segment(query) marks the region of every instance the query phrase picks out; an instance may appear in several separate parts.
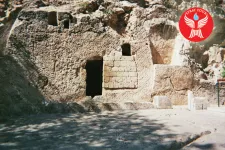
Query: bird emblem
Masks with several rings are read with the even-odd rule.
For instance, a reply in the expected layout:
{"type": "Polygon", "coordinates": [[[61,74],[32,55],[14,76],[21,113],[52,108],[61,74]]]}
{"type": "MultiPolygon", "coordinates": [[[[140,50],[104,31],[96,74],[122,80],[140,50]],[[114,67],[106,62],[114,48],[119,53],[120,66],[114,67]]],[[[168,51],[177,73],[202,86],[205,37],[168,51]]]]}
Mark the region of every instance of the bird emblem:
{"type": "Polygon", "coordinates": [[[204,38],[202,34],[202,32],[201,28],[205,26],[207,24],[208,20],[208,16],[206,15],[203,19],[199,20],[199,17],[196,12],[193,17],[193,20],[189,18],[185,15],[185,17],[184,17],[186,25],[187,25],[191,28],[191,32],[189,38],[194,38],[192,37],[198,36],[200,38],[204,38]],[[199,21],[197,23],[197,26],[195,25],[195,21],[199,21]]]}

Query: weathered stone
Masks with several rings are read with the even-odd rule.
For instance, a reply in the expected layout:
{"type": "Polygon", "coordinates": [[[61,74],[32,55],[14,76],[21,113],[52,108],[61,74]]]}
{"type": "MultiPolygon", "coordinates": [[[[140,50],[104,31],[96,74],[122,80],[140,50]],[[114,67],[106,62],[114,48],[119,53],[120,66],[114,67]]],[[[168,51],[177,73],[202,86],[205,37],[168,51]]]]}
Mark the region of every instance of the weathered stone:
{"type": "MultiPolygon", "coordinates": [[[[197,63],[201,63],[197,59],[191,62],[193,56],[197,57],[205,51],[209,49],[213,52],[208,61],[206,56],[204,59],[205,66],[200,66],[199,70],[203,70],[208,65],[212,65],[211,68],[203,73],[207,75],[207,82],[211,82],[209,77],[220,73],[221,69],[221,61],[224,59],[220,44],[224,42],[224,26],[223,11],[219,14],[215,11],[211,12],[216,22],[215,27],[216,31],[212,35],[216,40],[210,38],[204,43],[204,47],[199,50],[192,48],[190,42],[186,41],[179,33],[175,21],[182,12],[191,5],[193,1],[184,0],[184,2],[180,3],[175,2],[171,5],[167,6],[164,1],[145,1],[131,0],[127,1],[97,0],[88,1],[84,0],[68,1],[64,0],[56,1],[47,1],[36,0],[30,3],[20,12],[12,28],[9,25],[15,21],[10,19],[17,16],[16,14],[9,15],[8,19],[0,19],[0,24],[5,24],[1,27],[1,37],[5,39],[0,41],[0,45],[7,45],[7,49],[3,52],[8,56],[12,56],[24,70],[24,78],[35,87],[47,100],[64,101],[77,101],[86,96],[87,80],[88,72],[84,71],[88,62],[94,60],[103,60],[103,83],[102,96],[108,99],[109,101],[142,100],[150,101],[156,95],[165,95],[171,100],[173,104],[187,104],[187,90],[191,90],[201,96],[209,95],[209,100],[215,102],[215,93],[213,89],[214,84],[206,84],[210,87],[197,83],[199,78],[195,76],[197,63]],[[42,75],[46,76],[48,80],[44,80],[43,84],[39,85],[38,77],[42,75]],[[170,65],[166,66],[153,67],[154,64],[171,64],[171,61],[174,66],[170,65]],[[55,24],[50,23],[49,18],[53,18],[55,24]],[[50,12],[55,12],[53,17],[49,17],[50,12]],[[38,3],[42,4],[42,1],[46,7],[41,7],[38,3]],[[177,8],[178,14],[171,10],[177,8]],[[128,45],[127,49],[122,46],[126,43],[128,45]],[[127,55],[123,52],[128,49],[127,55]],[[218,46],[213,46],[216,42],[218,46]]],[[[204,5],[210,2],[199,2],[203,7],[207,6],[207,10],[215,10],[210,6],[204,5]]],[[[1,7],[10,6],[10,9],[2,11],[10,11],[11,6],[5,4],[1,7]]],[[[3,0],[4,3],[9,1],[3,0]]]]}
{"type": "Polygon", "coordinates": [[[189,90],[188,91],[188,109],[191,110],[192,105],[194,97],[193,92],[189,90]]]}
{"type": "Polygon", "coordinates": [[[118,3],[118,6],[122,7],[125,11],[129,11],[133,9],[133,8],[137,6],[137,5],[126,1],[122,1],[118,3]]]}
{"type": "Polygon", "coordinates": [[[207,104],[205,103],[194,103],[192,109],[190,110],[206,110],[207,108],[207,104]]]}
{"type": "Polygon", "coordinates": [[[103,59],[103,60],[107,61],[111,61],[114,60],[114,57],[110,56],[112,57],[108,56],[104,56],[103,59]]]}
{"type": "Polygon", "coordinates": [[[203,97],[194,97],[193,100],[192,107],[191,105],[191,110],[202,110],[207,109],[208,103],[208,102],[207,98],[203,97]]]}
{"type": "Polygon", "coordinates": [[[162,109],[172,109],[172,104],[168,97],[166,96],[154,96],[153,103],[155,107],[155,108],[162,109]]]}
{"type": "Polygon", "coordinates": [[[151,20],[150,33],[150,45],[153,57],[153,63],[156,64],[170,64],[172,59],[173,50],[174,50],[175,39],[178,32],[175,23],[171,21],[165,21],[165,19],[163,18],[156,18],[151,20]],[[153,40],[153,39],[157,39],[158,40],[153,40]]]}
{"type": "Polygon", "coordinates": [[[188,91],[188,109],[192,111],[193,110],[202,110],[207,109],[208,103],[208,101],[206,97],[194,97],[193,93],[192,91],[188,91]]]}
{"type": "Polygon", "coordinates": [[[113,66],[112,71],[119,72],[120,70],[120,68],[118,67],[114,67],[113,66]]]}
{"type": "Polygon", "coordinates": [[[102,105],[102,109],[105,110],[111,111],[116,110],[122,110],[123,109],[119,103],[103,103],[102,105]]]}
{"type": "Polygon", "coordinates": [[[133,56],[123,56],[119,59],[122,61],[133,61],[134,60],[133,56]]]}
{"type": "Polygon", "coordinates": [[[124,10],[121,8],[114,8],[113,10],[117,15],[120,14],[124,13],[124,10]]]}
{"type": "Polygon", "coordinates": [[[190,69],[188,68],[176,68],[172,75],[170,79],[171,79],[171,84],[172,84],[174,89],[178,91],[181,90],[191,89],[193,84],[193,75],[190,69]]]}
{"type": "Polygon", "coordinates": [[[104,61],[105,66],[108,66],[113,67],[113,61],[104,61]]]}
{"type": "Polygon", "coordinates": [[[150,102],[125,102],[123,105],[124,109],[131,110],[139,110],[146,109],[150,109],[154,108],[153,104],[150,102]]]}
{"type": "Polygon", "coordinates": [[[113,67],[107,66],[105,63],[104,70],[105,71],[113,71],[112,68],[113,67]]]}
{"type": "Polygon", "coordinates": [[[132,77],[137,77],[137,72],[129,72],[129,76],[132,77]]]}
{"type": "Polygon", "coordinates": [[[114,61],[114,66],[118,67],[122,66],[122,63],[119,61],[114,61]]]}
{"type": "Polygon", "coordinates": [[[115,56],[114,60],[119,61],[121,60],[121,56],[115,56]]]}
{"type": "Polygon", "coordinates": [[[4,17],[6,14],[6,12],[2,9],[0,9],[0,17],[4,17]]]}
{"type": "Polygon", "coordinates": [[[107,56],[103,57],[106,58],[106,61],[104,61],[104,75],[105,79],[104,82],[109,84],[103,84],[104,89],[105,88],[124,89],[129,88],[127,89],[137,88],[137,73],[136,64],[133,58],[134,57],[127,57],[129,59],[124,59],[125,57],[123,56],[121,56],[117,53],[115,53],[115,56],[107,56]],[[107,59],[111,57],[114,61],[110,60],[107,59]],[[110,63],[112,67],[112,63],[113,64],[113,68],[109,67],[110,63]],[[111,78],[106,78],[109,77],[111,78]]]}
{"type": "Polygon", "coordinates": [[[168,96],[171,100],[173,104],[178,104],[182,105],[183,104],[187,104],[188,101],[186,96],[185,96],[188,89],[192,89],[193,85],[193,76],[192,72],[190,68],[178,66],[166,65],[154,65],[154,72],[153,81],[152,85],[153,93],[152,95],[161,94],[168,96]],[[184,95],[182,94],[185,93],[184,95]]]}
{"type": "Polygon", "coordinates": [[[6,7],[4,4],[0,3],[0,9],[5,9],[6,7]]]}
{"type": "MultiPolygon", "coordinates": [[[[217,95],[217,89],[215,87],[215,83],[211,80],[205,80],[201,79],[200,82],[197,82],[195,88],[192,90],[194,94],[195,95],[199,97],[206,97],[208,98],[208,102],[211,104],[218,104],[217,95]]],[[[224,93],[222,89],[220,92],[220,97],[223,97],[224,95],[224,93]]],[[[220,103],[221,105],[224,101],[224,99],[220,98],[220,103]]]]}

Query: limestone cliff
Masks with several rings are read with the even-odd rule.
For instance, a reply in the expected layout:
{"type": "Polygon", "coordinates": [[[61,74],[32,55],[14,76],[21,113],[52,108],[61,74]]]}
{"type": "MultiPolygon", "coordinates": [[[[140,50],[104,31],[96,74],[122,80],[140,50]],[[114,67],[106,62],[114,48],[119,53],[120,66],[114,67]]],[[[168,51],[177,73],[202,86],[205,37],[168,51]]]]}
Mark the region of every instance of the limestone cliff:
{"type": "Polygon", "coordinates": [[[225,16],[223,3],[219,0],[204,0],[198,1],[182,0],[129,0],[125,1],[115,0],[78,0],[74,1],[58,0],[36,0],[34,1],[21,1],[23,8],[18,15],[16,20],[11,29],[6,30],[5,28],[7,43],[2,60],[3,65],[1,66],[0,73],[5,74],[4,78],[1,78],[2,82],[10,78],[12,84],[2,84],[4,90],[0,90],[1,95],[0,100],[5,101],[13,101],[17,102],[26,101],[28,108],[30,103],[46,101],[71,102],[83,100],[87,96],[101,95],[100,100],[110,102],[141,101],[152,101],[153,96],[158,95],[168,95],[174,104],[187,104],[187,90],[193,90],[197,95],[208,96],[211,103],[215,103],[215,96],[213,87],[215,76],[216,78],[221,71],[212,71],[220,67],[225,56],[223,56],[225,40],[225,16]],[[213,17],[215,23],[215,27],[213,33],[208,40],[198,44],[192,43],[186,40],[180,35],[177,23],[181,14],[187,9],[195,6],[199,6],[209,11],[213,17]],[[89,62],[94,67],[101,72],[102,79],[99,79],[102,85],[93,82],[100,90],[95,94],[87,92],[89,87],[93,91],[97,90],[94,87],[90,86],[88,74],[96,72],[88,69],[89,62]],[[5,58],[9,58],[11,63],[18,67],[6,67],[10,70],[5,70],[5,58]],[[13,75],[6,76],[6,72],[11,72],[16,71],[16,77],[13,75]],[[96,64],[102,64],[103,68],[98,68],[96,64]],[[14,80],[22,82],[17,84],[14,80]],[[8,91],[13,87],[14,91],[8,91]]]}

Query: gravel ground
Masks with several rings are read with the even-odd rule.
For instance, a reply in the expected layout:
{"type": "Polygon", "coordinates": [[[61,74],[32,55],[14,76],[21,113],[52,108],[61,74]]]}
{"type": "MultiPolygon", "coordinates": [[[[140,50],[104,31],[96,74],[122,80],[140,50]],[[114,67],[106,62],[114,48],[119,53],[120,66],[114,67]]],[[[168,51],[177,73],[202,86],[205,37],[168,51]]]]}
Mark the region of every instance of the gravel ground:
{"type": "Polygon", "coordinates": [[[197,111],[191,112],[183,108],[178,108],[171,110],[154,110],[120,111],[96,113],[76,114],[46,114],[31,116],[26,116],[19,118],[15,118],[0,124],[0,150],[9,149],[59,149],[84,150],[93,150],[97,149],[104,150],[150,150],[181,149],[219,149],[217,150],[225,149],[225,113],[213,111],[197,111]]]}

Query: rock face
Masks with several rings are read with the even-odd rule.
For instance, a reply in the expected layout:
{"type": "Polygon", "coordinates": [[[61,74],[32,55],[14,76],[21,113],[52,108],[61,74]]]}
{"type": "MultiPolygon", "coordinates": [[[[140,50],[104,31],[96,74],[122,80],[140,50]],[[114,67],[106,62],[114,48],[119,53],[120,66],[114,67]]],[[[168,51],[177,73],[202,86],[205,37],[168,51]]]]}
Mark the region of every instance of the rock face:
{"type": "Polygon", "coordinates": [[[187,104],[187,98],[186,94],[188,89],[192,89],[193,87],[193,74],[190,68],[186,67],[177,66],[169,65],[154,65],[153,74],[152,91],[152,96],[157,95],[164,95],[168,96],[171,100],[173,104],[187,104]]]}
{"type": "Polygon", "coordinates": [[[175,42],[175,37],[177,36],[178,30],[177,30],[174,22],[172,21],[168,21],[168,19],[159,18],[161,19],[154,18],[152,20],[149,32],[150,40],[150,44],[152,53],[153,61],[154,64],[170,64],[172,60],[172,58],[175,42]]]}
{"type": "MultiPolygon", "coordinates": [[[[11,57],[14,61],[23,71],[22,75],[33,88],[34,86],[40,95],[39,98],[51,101],[70,102],[76,102],[85,99],[86,96],[93,96],[101,95],[104,102],[108,103],[132,101],[134,102],[147,101],[152,101],[154,96],[159,94],[169,97],[173,104],[187,104],[187,90],[193,90],[194,94],[198,93],[201,96],[207,96],[211,103],[215,103],[215,94],[213,91],[215,76],[219,76],[224,58],[223,53],[223,46],[225,37],[224,32],[224,5],[215,1],[200,1],[198,2],[187,0],[182,1],[176,0],[165,1],[161,0],[145,0],[141,1],[131,0],[126,1],[114,0],[82,0],[70,1],[62,0],[58,1],[46,0],[36,0],[34,1],[17,1],[18,3],[26,3],[25,7],[19,14],[12,28],[6,28],[5,22],[3,30],[7,33],[5,37],[7,45],[4,51],[4,57],[11,57]],[[182,12],[188,8],[195,6],[206,8],[213,16],[215,21],[215,28],[212,35],[208,40],[198,44],[194,44],[187,41],[180,35],[177,27],[177,23],[182,12]]],[[[33,98],[26,97],[25,99],[33,98]]]]}
{"type": "Polygon", "coordinates": [[[4,17],[6,15],[6,11],[8,2],[5,0],[1,0],[0,3],[0,17],[4,17]]]}
{"type": "Polygon", "coordinates": [[[167,96],[154,96],[153,101],[153,105],[154,103],[155,108],[160,109],[172,109],[172,104],[170,100],[169,100],[167,96]]]}
{"type": "MultiPolygon", "coordinates": [[[[74,14],[62,8],[58,11],[54,10],[50,10],[50,7],[44,7],[36,8],[34,13],[34,8],[21,11],[15,23],[10,36],[5,54],[11,55],[16,59],[20,61],[26,73],[27,78],[36,82],[37,86],[48,100],[59,101],[79,101],[87,95],[87,89],[88,85],[86,76],[88,76],[87,66],[87,62],[91,60],[100,59],[112,53],[120,53],[121,59],[119,60],[115,55],[115,60],[109,61],[104,59],[104,64],[111,63],[116,66],[112,68],[117,74],[111,78],[114,81],[111,83],[107,82],[111,76],[110,72],[104,72],[106,83],[102,85],[106,88],[118,89],[114,92],[105,92],[106,99],[114,101],[123,99],[128,101],[132,96],[132,100],[139,100],[140,96],[145,95],[142,91],[148,91],[150,87],[150,83],[146,82],[150,77],[150,67],[152,63],[151,58],[151,52],[148,41],[142,39],[143,33],[146,33],[146,40],[148,32],[142,29],[140,24],[137,28],[132,27],[135,21],[129,21],[129,16],[133,16],[133,20],[137,20],[141,19],[135,14],[142,11],[139,7],[128,2],[121,4],[118,2],[116,7],[124,9],[123,15],[125,20],[127,26],[135,29],[125,31],[131,34],[135,33],[138,35],[133,35],[133,39],[125,34],[121,35],[124,27],[116,26],[117,28],[111,27],[112,15],[122,15],[116,11],[109,14],[101,9],[96,10],[90,14],[79,13],[79,9],[73,11],[79,14],[74,14]],[[125,55],[136,56],[137,60],[131,60],[125,55]],[[126,44],[131,46],[126,49],[126,44]],[[123,68],[124,72],[119,71],[123,68]],[[128,16],[127,21],[125,16],[128,16]],[[123,47],[125,43],[125,49],[123,47]],[[33,65],[35,67],[29,67],[33,65]]],[[[111,5],[107,7],[105,3],[100,4],[107,9],[113,10],[111,5]]],[[[82,8],[85,3],[76,5],[82,8]]],[[[108,69],[105,66],[105,71],[108,69]]],[[[119,23],[117,19],[116,24],[119,23]]]]}

